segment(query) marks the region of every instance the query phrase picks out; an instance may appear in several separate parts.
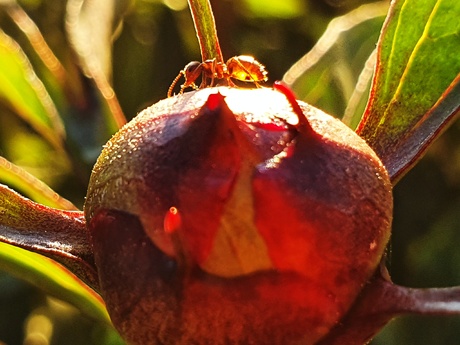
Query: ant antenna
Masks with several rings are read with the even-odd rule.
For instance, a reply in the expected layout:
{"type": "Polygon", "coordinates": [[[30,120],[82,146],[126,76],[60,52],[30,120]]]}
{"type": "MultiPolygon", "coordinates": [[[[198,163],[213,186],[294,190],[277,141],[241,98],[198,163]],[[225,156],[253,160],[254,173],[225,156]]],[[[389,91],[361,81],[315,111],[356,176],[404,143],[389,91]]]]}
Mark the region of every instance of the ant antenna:
{"type": "Polygon", "coordinates": [[[168,90],[167,95],[168,98],[172,96],[172,93],[175,86],[182,76],[183,74],[184,76],[184,71],[180,71],[178,75],[175,78],[170,86],[168,90]]]}

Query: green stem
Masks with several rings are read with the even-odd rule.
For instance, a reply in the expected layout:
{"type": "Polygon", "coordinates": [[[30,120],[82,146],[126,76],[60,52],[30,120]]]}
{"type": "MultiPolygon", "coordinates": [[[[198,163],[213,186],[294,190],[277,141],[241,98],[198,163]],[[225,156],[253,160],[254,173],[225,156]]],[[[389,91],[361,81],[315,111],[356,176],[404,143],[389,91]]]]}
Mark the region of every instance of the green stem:
{"type": "Polygon", "coordinates": [[[213,14],[209,0],[188,0],[190,11],[191,9],[192,16],[200,47],[202,59],[204,61],[212,59],[216,59],[216,62],[224,62],[218,38],[213,14]]]}

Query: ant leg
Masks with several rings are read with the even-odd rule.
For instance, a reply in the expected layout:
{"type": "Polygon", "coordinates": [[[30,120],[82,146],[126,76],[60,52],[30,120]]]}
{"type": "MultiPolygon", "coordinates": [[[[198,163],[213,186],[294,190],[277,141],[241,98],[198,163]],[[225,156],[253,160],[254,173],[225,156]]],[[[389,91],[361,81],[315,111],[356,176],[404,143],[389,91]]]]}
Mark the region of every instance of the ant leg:
{"type": "Polygon", "coordinates": [[[199,87],[201,89],[206,87],[206,82],[207,76],[206,78],[206,73],[204,70],[202,74],[202,79],[201,83],[199,87]]]}
{"type": "Polygon", "coordinates": [[[227,83],[229,87],[236,87],[237,85],[232,81],[230,77],[227,78],[227,83]]]}
{"type": "Polygon", "coordinates": [[[214,85],[215,75],[213,72],[211,79],[210,87],[213,87],[214,85]]]}
{"type": "Polygon", "coordinates": [[[211,76],[211,80],[210,87],[213,87],[214,85],[214,81],[216,77],[216,61],[215,57],[212,61],[211,76]]]}
{"type": "Polygon", "coordinates": [[[184,83],[181,87],[180,94],[182,94],[186,88],[190,87],[191,88],[194,90],[198,90],[200,88],[194,83],[190,83],[188,84],[184,83]]]}

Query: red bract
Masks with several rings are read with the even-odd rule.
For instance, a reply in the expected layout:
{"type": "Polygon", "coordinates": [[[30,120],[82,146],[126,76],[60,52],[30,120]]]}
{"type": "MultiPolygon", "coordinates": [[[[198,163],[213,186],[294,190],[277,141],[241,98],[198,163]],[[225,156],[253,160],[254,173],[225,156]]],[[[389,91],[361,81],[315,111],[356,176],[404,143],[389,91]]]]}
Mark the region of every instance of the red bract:
{"type": "Polygon", "coordinates": [[[363,140],[341,122],[302,102],[299,109],[289,94],[269,89],[244,90],[221,87],[191,92],[161,101],[142,112],[110,140],[94,168],[87,197],[85,212],[91,235],[102,294],[114,323],[125,339],[133,344],[314,344],[326,335],[346,313],[378,266],[389,238],[392,213],[391,184],[385,169],[378,158],[363,140]]]}

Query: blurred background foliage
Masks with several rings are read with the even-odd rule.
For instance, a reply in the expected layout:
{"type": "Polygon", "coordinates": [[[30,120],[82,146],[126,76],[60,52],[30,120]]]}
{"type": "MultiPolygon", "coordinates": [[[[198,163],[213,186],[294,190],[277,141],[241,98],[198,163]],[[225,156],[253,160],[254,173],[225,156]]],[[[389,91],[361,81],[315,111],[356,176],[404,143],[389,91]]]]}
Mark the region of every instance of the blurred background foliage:
{"type": "MultiPolygon", "coordinates": [[[[102,146],[115,131],[116,125],[104,117],[113,103],[105,102],[94,83],[80,68],[66,32],[66,0],[24,0],[18,2],[38,28],[57,59],[56,65],[46,67],[36,47],[18,26],[18,13],[10,11],[13,1],[0,0],[0,28],[22,48],[39,80],[43,83],[66,129],[56,140],[44,140],[32,123],[18,116],[15,108],[0,95],[0,155],[43,181],[78,207],[82,207],[90,172],[102,146]]],[[[395,209],[393,235],[389,252],[389,268],[395,282],[404,286],[427,287],[460,285],[460,129],[457,122],[433,146],[425,157],[395,188],[395,209]]],[[[186,0],[130,0],[114,2],[125,19],[114,27],[112,57],[106,64],[105,76],[117,95],[121,110],[129,120],[147,106],[165,97],[170,83],[185,64],[192,60],[200,60],[199,49],[186,0]]],[[[222,49],[225,57],[244,54],[253,55],[267,67],[271,82],[282,78],[284,73],[311,48],[324,32],[329,22],[369,1],[349,0],[212,0],[222,49]]],[[[92,320],[72,307],[49,296],[37,289],[4,273],[0,273],[0,344],[16,345],[79,344],[120,344],[113,330],[92,320]]],[[[457,344],[460,337],[460,317],[405,317],[393,322],[374,340],[372,344],[457,344]]],[[[358,71],[363,68],[362,58],[354,69],[358,71]]],[[[332,96],[329,111],[336,109],[332,96]]],[[[378,32],[369,32],[369,37],[377,37],[378,32]]],[[[5,62],[0,54],[0,71],[5,62]]],[[[337,57],[338,63],[348,60],[337,57]]]]}

